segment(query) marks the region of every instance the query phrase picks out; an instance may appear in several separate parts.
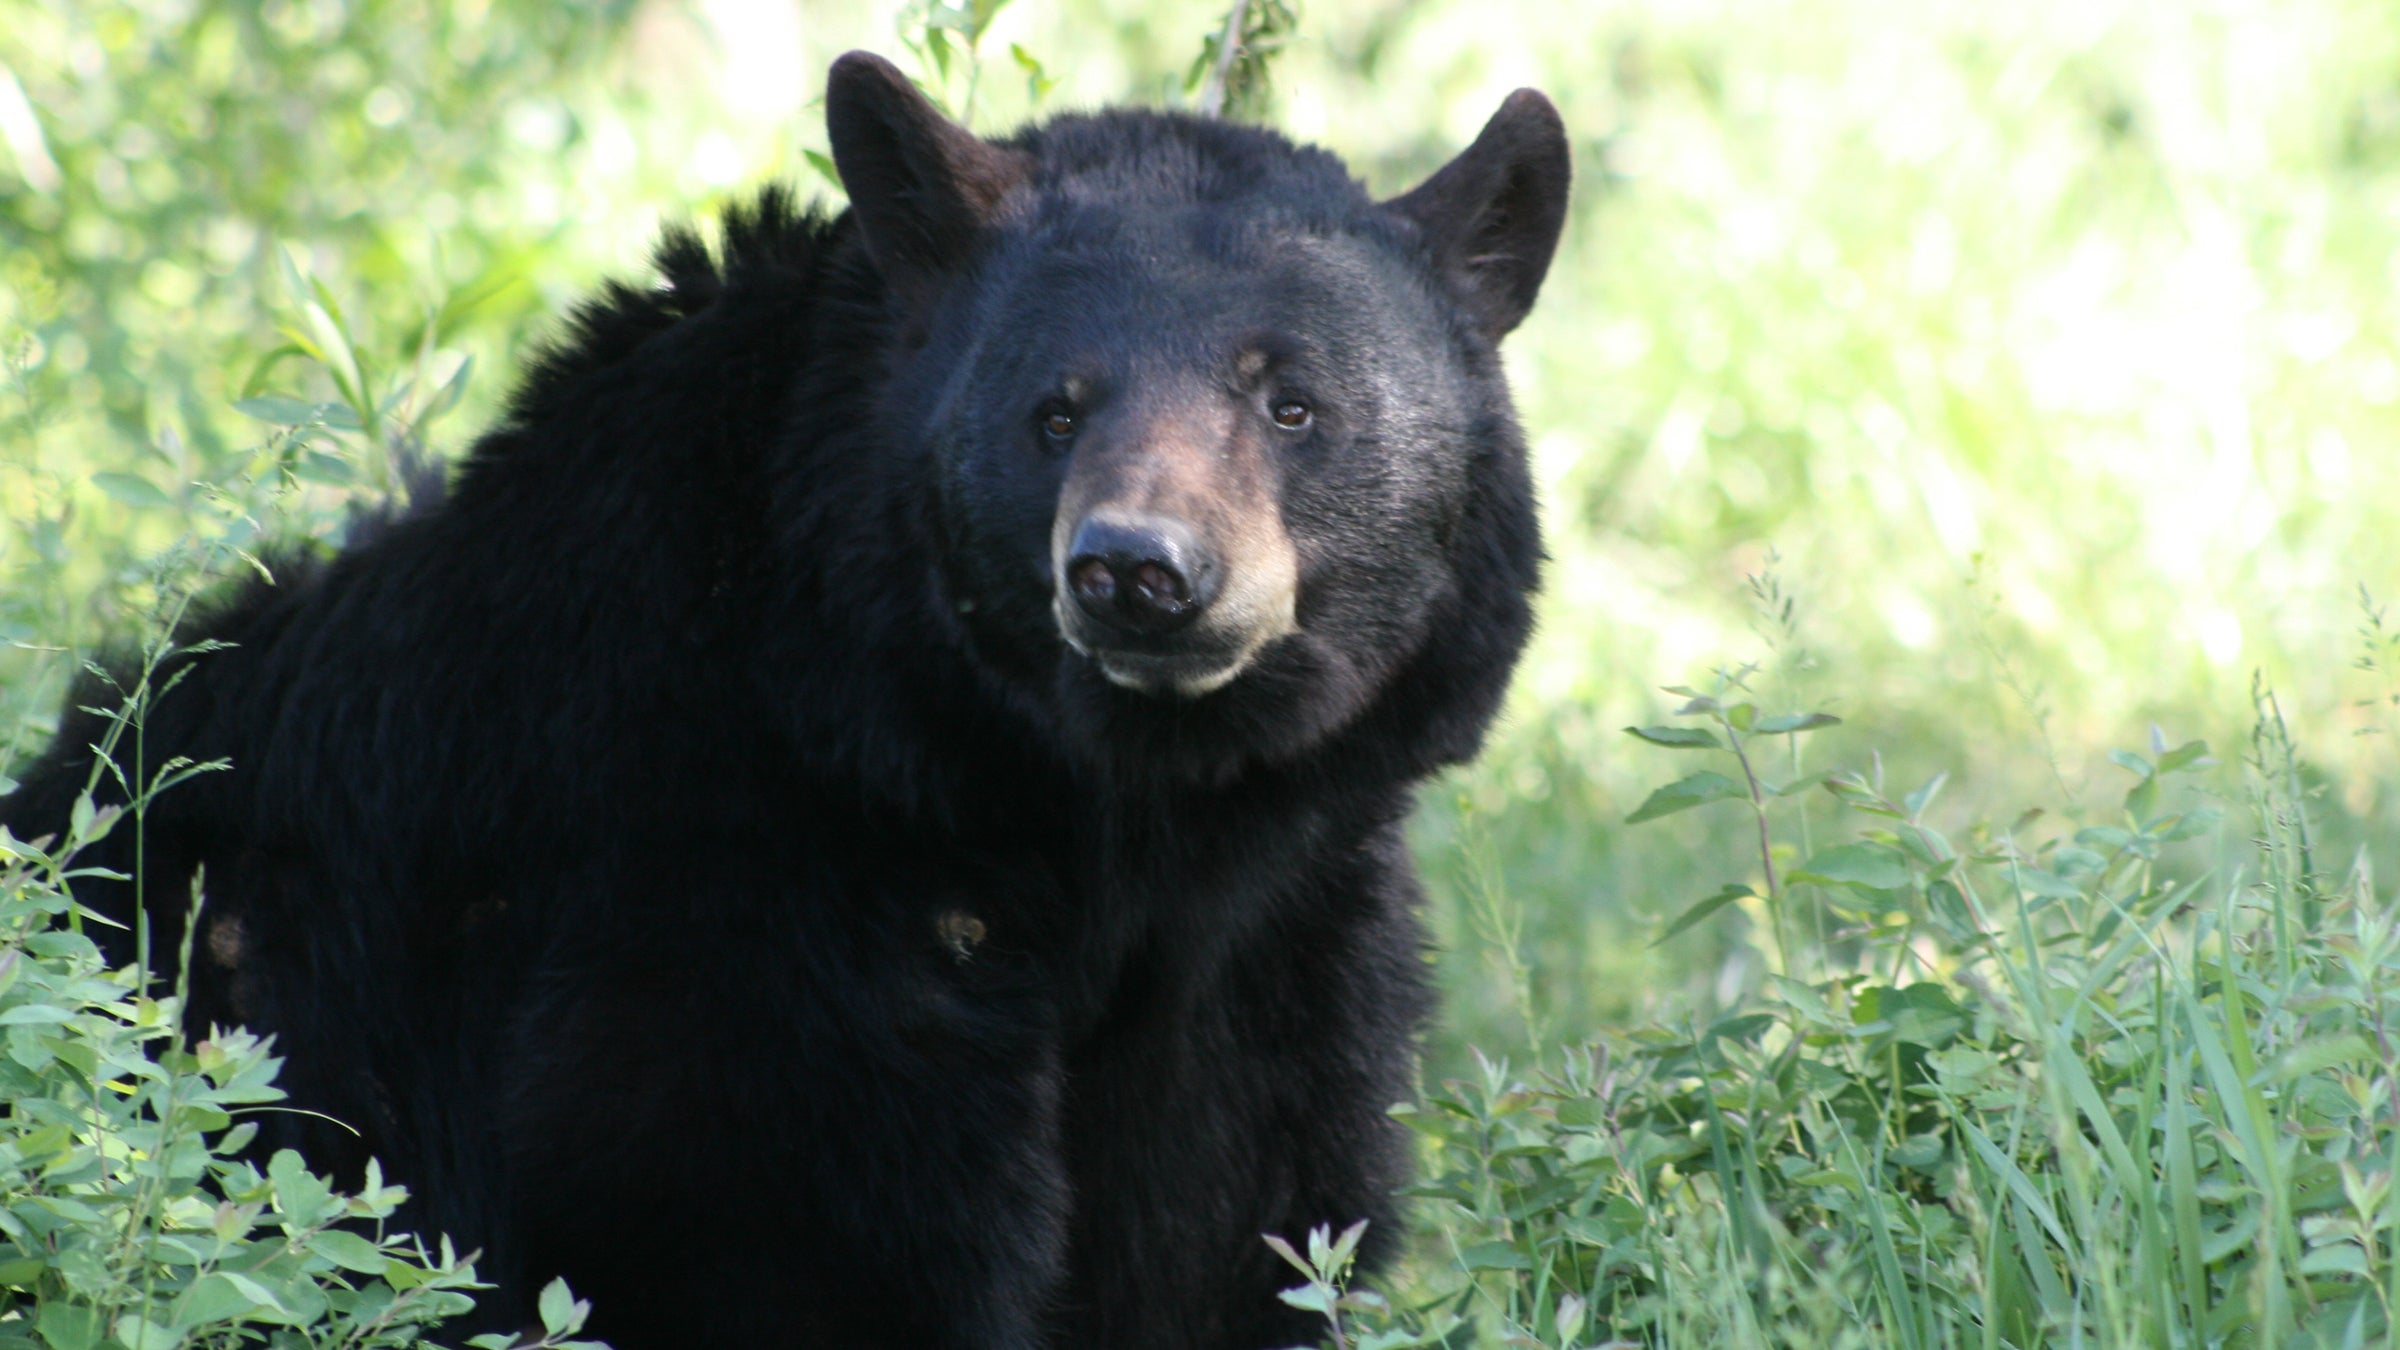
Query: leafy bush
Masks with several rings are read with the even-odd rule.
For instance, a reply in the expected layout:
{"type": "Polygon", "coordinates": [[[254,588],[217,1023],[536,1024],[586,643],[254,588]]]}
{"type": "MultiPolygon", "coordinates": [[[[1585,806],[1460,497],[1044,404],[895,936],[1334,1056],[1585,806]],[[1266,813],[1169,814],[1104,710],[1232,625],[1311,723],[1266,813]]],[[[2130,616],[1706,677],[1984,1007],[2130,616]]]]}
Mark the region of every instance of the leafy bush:
{"type": "MultiPolygon", "coordinates": [[[[433,1324],[473,1307],[474,1268],[444,1241],[437,1252],[386,1225],[407,1192],[384,1182],[372,1161],[358,1193],[343,1194],[286,1149],[259,1167],[242,1154],[258,1128],[247,1117],[282,1099],[270,1044],[242,1030],[219,1029],[186,1046],[178,1034],[182,995],[149,989],[136,966],[107,970],[60,883],[77,875],[74,852],[126,822],[119,808],[82,809],[66,837],[52,844],[0,839],[0,1095],[8,1105],[0,1133],[0,1347],[34,1350],[174,1350],[177,1346],[388,1347],[415,1345],[433,1324]]],[[[542,1299],[543,1346],[590,1346],[571,1339],[587,1311],[556,1284],[542,1299]]],[[[521,1344],[496,1334],[471,1341],[479,1348],[521,1344]]]]}

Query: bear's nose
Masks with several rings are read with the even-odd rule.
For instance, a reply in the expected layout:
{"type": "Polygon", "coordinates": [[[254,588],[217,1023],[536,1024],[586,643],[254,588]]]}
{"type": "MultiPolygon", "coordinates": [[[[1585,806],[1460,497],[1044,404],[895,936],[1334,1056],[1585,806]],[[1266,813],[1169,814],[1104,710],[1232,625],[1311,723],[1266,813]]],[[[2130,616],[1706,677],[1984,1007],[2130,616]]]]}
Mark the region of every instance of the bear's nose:
{"type": "Polygon", "coordinates": [[[1143,637],[1167,633],[1190,622],[1213,597],[1218,569],[1189,526],[1169,517],[1112,514],[1087,516],[1076,528],[1065,569],[1065,582],[1080,608],[1090,617],[1116,629],[1143,637]]]}

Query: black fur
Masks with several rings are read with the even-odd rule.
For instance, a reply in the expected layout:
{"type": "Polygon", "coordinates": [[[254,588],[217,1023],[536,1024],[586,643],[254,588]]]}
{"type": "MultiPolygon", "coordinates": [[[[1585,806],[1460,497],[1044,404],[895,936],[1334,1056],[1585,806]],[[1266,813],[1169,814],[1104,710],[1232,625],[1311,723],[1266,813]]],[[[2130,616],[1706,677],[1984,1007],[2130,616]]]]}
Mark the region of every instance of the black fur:
{"type": "MultiPolygon", "coordinates": [[[[895,290],[850,215],[828,220],[772,190],[728,218],[715,256],[689,231],[665,236],[655,289],[611,284],[531,370],[506,422],[475,445],[446,498],[333,559],[245,585],[184,635],[227,641],[151,712],[148,751],[233,762],[160,799],[146,832],[158,951],[175,951],[186,877],[205,863],[208,898],[190,1018],[274,1033],[294,1101],[361,1131],[275,1114],[263,1138],[354,1178],[370,1154],[416,1194],[408,1220],[484,1251],[488,1325],[521,1325],[542,1282],[566,1273],[619,1348],[748,1345],[1256,1350],[1305,1340],[1310,1321],[1273,1297],[1292,1280],[1258,1237],[1370,1218],[1369,1264],[1392,1251],[1408,1149],[1384,1109],[1412,1091],[1412,1038],[1429,1003],[1402,822],[1422,776],[1474,753],[1526,633],[1540,549],[1523,453],[1494,354],[1495,326],[1436,229],[1369,199],[1333,158],[1259,130],[1163,114],[1061,117],[994,150],[968,251],[912,243],[913,287],[895,290]],[[1034,403],[1068,361],[1127,385],[1221,359],[1220,343],[1262,333],[1294,350],[1320,417],[1281,467],[1280,509],[1300,552],[1299,625],[1229,686],[1196,700],[1117,689],[1062,643],[1050,617],[1046,559],[1022,556],[1062,470],[1030,437],[1034,403]]],[[[55,831],[83,782],[98,724],[77,712],[0,816],[21,837],[55,831]]],[[[125,919],[130,887],[87,883],[83,901],[125,919]]],[[[905,120],[904,94],[843,105],[905,120]]],[[[130,869],[128,830],[90,861],[130,869]]],[[[1563,141],[1537,146],[1564,194],[1563,141]]]]}

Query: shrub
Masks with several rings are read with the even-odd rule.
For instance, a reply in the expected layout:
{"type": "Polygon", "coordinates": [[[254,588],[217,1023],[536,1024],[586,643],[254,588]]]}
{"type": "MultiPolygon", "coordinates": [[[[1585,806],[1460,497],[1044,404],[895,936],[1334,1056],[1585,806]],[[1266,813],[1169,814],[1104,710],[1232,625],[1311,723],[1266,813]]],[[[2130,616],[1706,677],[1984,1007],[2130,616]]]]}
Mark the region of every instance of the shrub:
{"type": "MultiPolygon", "coordinates": [[[[0,830],[0,1166],[0,1350],[177,1350],[181,1347],[357,1348],[421,1345],[434,1324],[472,1308],[473,1258],[390,1229],[388,1222],[407,1196],[370,1161],[362,1188],[346,1195],[287,1149],[257,1165],[245,1151],[256,1133],[255,1112],[279,1109],[271,1044],[240,1029],[214,1028],[195,1041],[182,1030],[183,981],[171,992],[154,987],[148,958],[112,971],[82,925],[101,920],[69,899],[78,851],[116,829],[137,829],[150,797],[211,766],[170,761],[138,785],[129,808],[93,808],[87,792],[63,838],[23,842],[0,830]]],[[[470,1346],[594,1347],[571,1339],[588,1310],[556,1282],[542,1296],[540,1337],[478,1336],[470,1346]]],[[[145,675],[110,725],[108,751],[138,735],[142,710],[155,695],[145,675]]],[[[189,923],[177,971],[189,966],[189,923]]],[[[205,900],[195,884],[193,918],[205,900]]]]}

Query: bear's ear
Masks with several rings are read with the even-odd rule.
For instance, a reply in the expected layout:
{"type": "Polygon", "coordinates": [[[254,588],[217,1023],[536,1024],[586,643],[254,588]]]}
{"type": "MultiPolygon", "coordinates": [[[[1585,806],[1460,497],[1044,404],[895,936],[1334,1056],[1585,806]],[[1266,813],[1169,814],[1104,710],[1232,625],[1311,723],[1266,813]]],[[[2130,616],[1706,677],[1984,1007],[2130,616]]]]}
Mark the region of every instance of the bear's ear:
{"type": "Polygon", "coordinates": [[[868,52],[854,51],[841,56],[830,69],[826,95],[827,123],[833,158],[856,212],[867,251],[891,283],[912,301],[922,299],[946,272],[963,262],[1009,190],[1026,177],[1031,165],[1024,153],[987,143],[947,118],[891,63],[868,52]]]}
{"type": "Polygon", "coordinates": [[[1437,264],[1486,334],[1495,340],[1513,329],[1531,309],[1554,252],[1565,218],[1571,168],[1564,126],[1553,104],[1539,91],[1521,88],[1509,96],[1469,147],[1413,190],[1385,204],[1416,223],[1431,244],[1437,264]]]}

